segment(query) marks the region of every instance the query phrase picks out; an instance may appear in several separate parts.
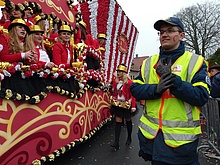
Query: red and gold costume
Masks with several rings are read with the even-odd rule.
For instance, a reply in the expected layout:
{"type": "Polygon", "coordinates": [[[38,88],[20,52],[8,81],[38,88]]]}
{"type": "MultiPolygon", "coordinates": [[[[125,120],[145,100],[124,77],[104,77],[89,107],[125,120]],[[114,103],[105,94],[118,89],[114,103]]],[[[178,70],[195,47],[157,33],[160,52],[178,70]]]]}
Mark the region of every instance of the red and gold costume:
{"type": "Polygon", "coordinates": [[[54,63],[58,65],[63,64],[65,65],[65,69],[66,68],[70,67],[70,65],[73,61],[73,47],[67,43],[68,44],[63,44],[58,41],[58,42],[55,43],[52,50],[53,60],[54,63]],[[68,56],[70,56],[69,59],[70,59],[68,62],[68,56]],[[69,49],[69,54],[68,52],[69,49]]]}
{"type": "Polygon", "coordinates": [[[95,47],[94,46],[94,40],[91,35],[92,34],[87,34],[86,37],[87,38],[83,41],[81,38],[81,29],[78,29],[76,34],[74,36],[74,42],[75,44],[80,43],[85,43],[87,45],[95,47]]]}
{"type": "MultiPolygon", "coordinates": [[[[67,40],[64,42],[63,40],[62,42],[60,37],[59,39],[54,45],[52,49],[53,62],[57,65],[64,65],[65,69],[66,68],[70,67],[72,63],[74,58],[73,55],[73,47],[74,46],[70,45],[70,41],[67,42],[67,40]]],[[[67,32],[71,34],[72,34],[72,31],[69,25],[62,25],[59,29],[58,34],[61,34],[63,32],[67,32]]]]}
{"type": "Polygon", "coordinates": [[[132,95],[130,91],[130,87],[132,83],[132,80],[128,77],[127,72],[127,68],[124,64],[120,64],[117,68],[117,76],[113,78],[112,85],[112,94],[110,98],[111,110],[111,114],[115,116],[115,138],[114,143],[109,145],[115,150],[119,150],[119,143],[121,128],[121,124],[124,123],[124,119],[126,121],[127,131],[128,135],[127,138],[125,145],[130,145],[132,141],[132,136],[131,138],[132,132],[132,119],[131,119],[136,113],[136,100],[132,95]]]}
{"type": "Polygon", "coordinates": [[[117,88],[118,84],[118,82],[117,84],[114,78],[112,82],[112,89],[113,89],[112,93],[113,91],[112,95],[114,99],[119,100],[117,99],[123,95],[125,99],[124,101],[129,101],[130,99],[131,104],[131,108],[136,108],[136,99],[132,96],[130,91],[130,87],[132,83],[132,80],[128,80],[128,83],[127,84],[123,84],[121,87],[117,88]]]}
{"type": "Polygon", "coordinates": [[[30,62],[28,61],[25,63],[30,64],[37,64],[42,67],[46,67],[44,66],[49,62],[50,62],[49,56],[48,56],[47,52],[38,46],[37,45],[35,50],[37,54],[37,59],[34,60],[30,62]]]}
{"type": "MultiPolygon", "coordinates": [[[[5,62],[18,62],[23,60],[21,53],[11,54],[8,49],[9,47],[10,40],[8,35],[6,34],[0,34],[0,61],[5,62]]],[[[22,44],[23,44],[23,41],[19,42],[22,44]]]]}

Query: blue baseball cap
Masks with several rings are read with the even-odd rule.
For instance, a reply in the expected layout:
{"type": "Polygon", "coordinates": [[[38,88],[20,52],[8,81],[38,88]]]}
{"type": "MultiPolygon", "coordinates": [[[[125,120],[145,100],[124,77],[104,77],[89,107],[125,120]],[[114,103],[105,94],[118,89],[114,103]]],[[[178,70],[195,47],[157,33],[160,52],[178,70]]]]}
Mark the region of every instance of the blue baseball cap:
{"type": "Polygon", "coordinates": [[[184,26],[182,22],[179,18],[175,17],[169,17],[168,19],[164,20],[158,20],[156,23],[155,21],[154,28],[159,31],[162,25],[169,24],[169,25],[178,26],[182,29],[183,32],[184,30],[184,26]]]}

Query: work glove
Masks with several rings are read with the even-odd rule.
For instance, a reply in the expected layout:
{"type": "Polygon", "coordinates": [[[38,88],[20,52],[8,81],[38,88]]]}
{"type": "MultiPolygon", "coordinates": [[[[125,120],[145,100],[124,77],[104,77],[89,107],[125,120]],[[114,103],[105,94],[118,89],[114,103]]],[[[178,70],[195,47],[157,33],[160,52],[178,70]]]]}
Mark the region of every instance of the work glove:
{"type": "Polygon", "coordinates": [[[173,82],[174,82],[176,76],[174,74],[168,73],[166,73],[162,75],[158,84],[155,91],[155,94],[158,94],[156,95],[164,93],[167,89],[173,86],[173,82]]]}
{"type": "Polygon", "coordinates": [[[163,75],[167,73],[171,73],[171,56],[169,56],[165,59],[166,58],[161,58],[158,63],[156,70],[157,74],[161,77],[163,75]]]}
{"type": "Polygon", "coordinates": [[[141,157],[146,161],[152,161],[152,155],[149,154],[144,152],[145,151],[139,150],[138,156],[141,157]]]}

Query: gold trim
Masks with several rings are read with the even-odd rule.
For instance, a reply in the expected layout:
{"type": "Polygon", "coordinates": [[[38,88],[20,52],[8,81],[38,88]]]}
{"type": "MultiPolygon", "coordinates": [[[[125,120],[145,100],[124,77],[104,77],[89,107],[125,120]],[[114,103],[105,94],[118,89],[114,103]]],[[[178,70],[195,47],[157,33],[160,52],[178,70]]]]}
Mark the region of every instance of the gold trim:
{"type": "Polygon", "coordinates": [[[123,71],[127,73],[127,67],[123,65],[119,65],[117,69],[117,71],[123,71]]]}
{"type": "Polygon", "coordinates": [[[102,38],[106,39],[106,35],[101,33],[99,35],[98,33],[98,38],[102,38]]]}
{"type": "Polygon", "coordinates": [[[110,95],[109,102],[110,104],[114,106],[121,107],[121,108],[130,109],[131,108],[131,104],[127,101],[120,101],[115,99],[111,96],[110,95]]]}

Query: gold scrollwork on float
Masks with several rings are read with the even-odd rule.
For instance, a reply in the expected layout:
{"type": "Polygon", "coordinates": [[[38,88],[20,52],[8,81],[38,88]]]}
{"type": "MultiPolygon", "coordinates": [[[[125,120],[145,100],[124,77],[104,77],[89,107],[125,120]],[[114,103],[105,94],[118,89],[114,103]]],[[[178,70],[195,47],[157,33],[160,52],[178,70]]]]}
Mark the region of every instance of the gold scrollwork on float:
{"type": "Polygon", "coordinates": [[[52,8],[58,13],[65,16],[66,19],[72,23],[76,20],[75,19],[73,13],[69,10],[67,14],[63,11],[62,7],[58,6],[55,4],[54,3],[52,0],[38,0],[43,3],[45,2],[48,7],[52,8]]]}
{"type": "Polygon", "coordinates": [[[128,39],[126,35],[123,33],[121,33],[118,37],[117,39],[118,41],[119,52],[120,50],[121,52],[126,54],[127,52],[128,54],[129,44],[128,39]]]}
{"type": "Polygon", "coordinates": [[[101,114],[102,109],[108,107],[108,102],[103,99],[107,97],[107,93],[102,93],[102,97],[99,96],[101,95],[96,93],[92,94],[92,98],[86,91],[84,100],[79,100],[67,99],[63,102],[56,102],[46,107],[45,109],[40,106],[36,105],[32,105],[25,103],[20,105],[16,105],[12,100],[2,100],[0,107],[0,112],[5,113],[11,113],[10,118],[4,118],[0,120],[0,124],[7,125],[7,130],[2,130],[0,138],[5,139],[5,143],[1,144],[2,150],[2,154],[9,150],[14,146],[27,137],[41,130],[54,126],[59,126],[58,135],[60,139],[67,139],[71,134],[72,129],[71,128],[74,122],[78,122],[82,128],[83,132],[82,133],[82,137],[86,135],[86,132],[93,129],[91,122],[91,117],[99,123],[100,123],[101,117],[100,112],[101,114]],[[35,114],[32,120],[27,120],[27,122],[17,129],[13,131],[13,126],[17,124],[14,123],[19,115],[26,112],[26,111],[31,114],[35,114]],[[54,115],[54,117],[60,116],[59,120],[54,120],[46,123],[42,123],[40,126],[36,124],[43,121],[47,121],[48,118],[52,119],[54,115]],[[35,128],[29,130],[30,126],[35,128]],[[69,120],[62,120],[67,118],[69,120]],[[6,109],[12,109],[10,111],[6,109]],[[35,124],[38,127],[34,127],[35,124]]]}

